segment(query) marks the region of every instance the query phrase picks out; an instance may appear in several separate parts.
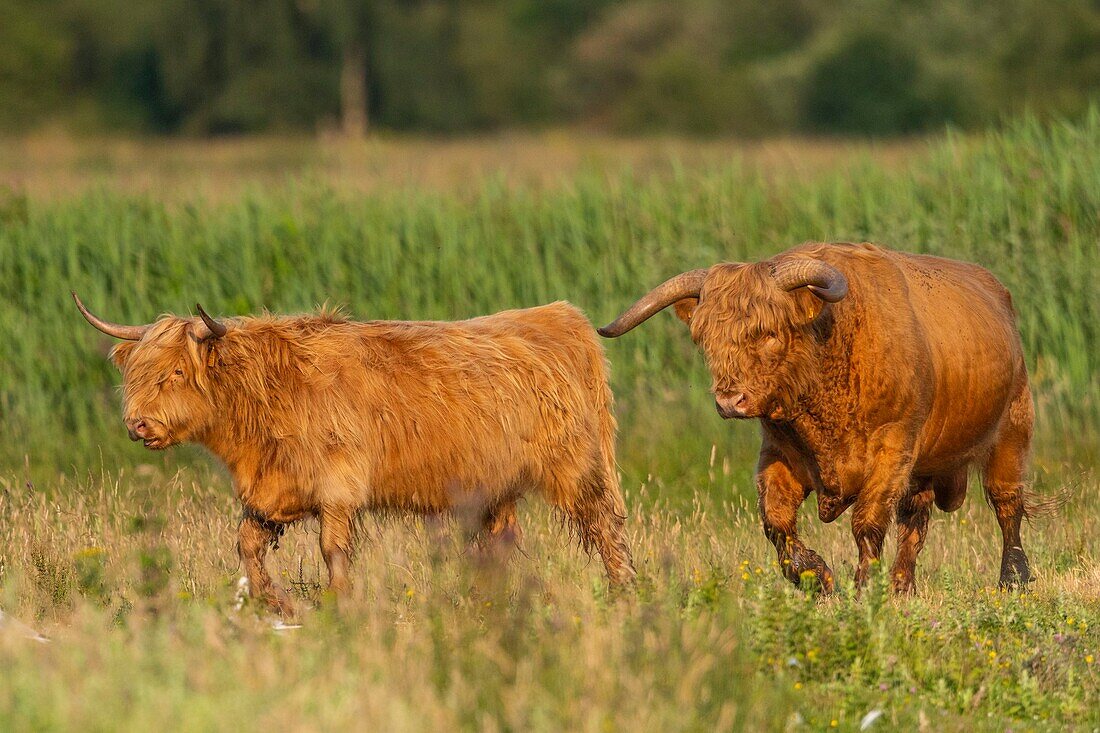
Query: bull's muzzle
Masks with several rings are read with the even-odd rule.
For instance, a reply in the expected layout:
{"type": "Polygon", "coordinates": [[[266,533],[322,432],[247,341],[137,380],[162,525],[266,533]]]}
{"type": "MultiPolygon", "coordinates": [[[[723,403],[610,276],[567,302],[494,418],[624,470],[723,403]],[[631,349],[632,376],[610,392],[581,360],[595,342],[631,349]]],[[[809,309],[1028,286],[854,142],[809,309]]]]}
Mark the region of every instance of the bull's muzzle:
{"type": "Polygon", "coordinates": [[[719,415],[725,419],[750,417],[749,400],[743,391],[735,394],[720,394],[716,395],[715,400],[716,408],[719,415]]]}

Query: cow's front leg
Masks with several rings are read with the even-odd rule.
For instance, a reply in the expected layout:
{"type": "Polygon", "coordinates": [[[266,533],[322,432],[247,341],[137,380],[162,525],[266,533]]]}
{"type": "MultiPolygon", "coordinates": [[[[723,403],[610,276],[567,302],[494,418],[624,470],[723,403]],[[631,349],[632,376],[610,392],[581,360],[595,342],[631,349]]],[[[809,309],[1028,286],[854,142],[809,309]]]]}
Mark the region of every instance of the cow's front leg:
{"type": "Polygon", "coordinates": [[[338,595],[344,595],[350,588],[350,581],[348,575],[353,554],[356,512],[343,507],[330,506],[323,509],[320,518],[321,529],[320,534],[320,549],[329,573],[328,589],[338,595]]]}
{"type": "Polygon", "coordinates": [[[808,494],[807,487],[797,479],[789,467],[778,454],[762,453],[757,475],[759,506],[765,534],[775,547],[783,575],[794,584],[801,585],[805,574],[810,572],[821,590],[829,594],[835,589],[832,571],[818,554],[804,545],[797,535],[797,516],[799,508],[808,494]]]}
{"type": "Polygon", "coordinates": [[[265,566],[265,561],[268,548],[275,544],[282,530],[282,525],[262,518],[250,511],[246,510],[238,526],[238,553],[248,579],[251,596],[262,601],[272,609],[288,619],[295,617],[295,607],[284,590],[274,584],[265,566]]]}

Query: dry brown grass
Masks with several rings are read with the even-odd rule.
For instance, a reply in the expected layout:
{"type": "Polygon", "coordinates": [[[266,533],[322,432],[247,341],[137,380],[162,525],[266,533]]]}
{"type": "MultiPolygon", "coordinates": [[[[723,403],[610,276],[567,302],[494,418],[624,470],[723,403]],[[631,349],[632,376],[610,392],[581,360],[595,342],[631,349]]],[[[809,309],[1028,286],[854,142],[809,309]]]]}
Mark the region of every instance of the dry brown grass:
{"type": "Polygon", "coordinates": [[[120,139],[77,139],[57,134],[44,134],[0,141],[0,184],[40,199],[67,197],[95,187],[119,192],[156,194],[157,198],[222,200],[254,189],[306,179],[351,192],[368,192],[409,187],[448,192],[479,188],[489,180],[534,187],[559,187],[584,170],[617,175],[627,168],[640,175],[671,176],[684,169],[719,169],[736,163],[768,177],[806,177],[868,161],[891,167],[922,153],[928,146],[921,140],[879,143],[786,138],[766,141],[715,140],[703,141],[669,137],[627,139],[571,132],[550,132],[542,134],[512,134],[482,137],[433,139],[378,136],[357,143],[337,138],[255,138],[214,140],[120,139]]]}
{"type": "MultiPolygon", "coordinates": [[[[1071,487],[1072,506],[1065,516],[1036,522],[1024,535],[1038,574],[1032,595],[997,594],[998,539],[992,514],[975,492],[959,514],[935,516],[921,565],[917,598],[891,600],[876,588],[857,600],[847,590],[821,602],[788,587],[780,577],[743,488],[718,481],[700,489],[693,509],[675,512],[661,505],[659,484],[631,488],[629,530],[639,569],[639,588],[619,598],[607,597],[598,562],[587,561],[539,503],[521,507],[524,547],[504,564],[467,552],[453,523],[405,519],[371,523],[354,574],[357,586],[337,612],[320,591],[324,568],[316,549],[316,527],[308,523],[287,533],[272,568],[307,608],[301,630],[274,632],[258,607],[233,610],[238,567],[233,549],[236,508],[222,477],[197,468],[168,477],[147,466],[134,473],[31,489],[11,477],[0,480],[0,602],[7,611],[34,624],[53,639],[47,646],[0,632],[0,729],[122,729],[429,730],[782,730],[801,720],[807,729],[854,729],[871,710],[882,710],[881,729],[931,727],[946,730],[1058,729],[1065,725],[1096,725],[1100,682],[1100,586],[1095,538],[1100,530],[1095,476],[1071,487]]],[[[806,538],[849,577],[854,552],[845,521],[826,527],[806,517],[806,538]]]]}

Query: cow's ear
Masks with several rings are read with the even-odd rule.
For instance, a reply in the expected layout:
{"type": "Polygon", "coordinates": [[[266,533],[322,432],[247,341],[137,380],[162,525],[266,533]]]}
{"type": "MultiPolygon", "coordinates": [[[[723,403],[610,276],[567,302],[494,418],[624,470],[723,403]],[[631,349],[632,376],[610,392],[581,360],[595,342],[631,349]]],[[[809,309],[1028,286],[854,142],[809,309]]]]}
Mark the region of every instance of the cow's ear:
{"type": "Polygon", "coordinates": [[[124,370],[125,365],[137,343],[135,342],[126,341],[115,345],[111,350],[109,356],[112,362],[120,372],[124,370]]]}
{"type": "Polygon", "coordinates": [[[220,361],[218,357],[216,346],[217,338],[210,338],[203,342],[202,347],[205,352],[205,365],[206,369],[213,369],[220,365],[220,361]]]}
{"type": "Polygon", "coordinates": [[[693,314],[700,301],[697,297],[683,298],[674,304],[674,309],[678,317],[689,327],[690,327],[693,314]]]}
{"type": "Polygon", "coordinates": [[[801,288],[789,294],[795,299],[800,324],[809,324],[816,320],[824,309],[826,302],[816,296],[807,288],[801,288]]]}

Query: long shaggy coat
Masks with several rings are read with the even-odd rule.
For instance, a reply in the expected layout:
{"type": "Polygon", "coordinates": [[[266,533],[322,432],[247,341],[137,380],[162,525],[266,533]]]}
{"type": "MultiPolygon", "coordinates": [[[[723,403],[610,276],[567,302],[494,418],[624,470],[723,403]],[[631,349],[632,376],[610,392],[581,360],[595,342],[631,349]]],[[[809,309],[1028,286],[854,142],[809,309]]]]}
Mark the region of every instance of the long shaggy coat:
{"type": "Polygon", "coordinates": [[[483,538],[513,533],[515,501],[530,492],[541,496],[569,519],[586,547],[599,551],[612,583],[627,583],[634,575],[623,533],[624,507],[614,458],[615,424],[605,356],[592,328],[579,310],[563,302],[458,322],[353,322],[331,312],[313,316],[236,318],[210,324],[198,318],[163,317],[140,333],[140,340],[120,343],[111,354],[123,377],[124,416],[132,437],[155,449],[185,441],[201,444],[226,463],[244,509],[238,544],[254,593],[286,613],[290,605],[264,569],[264,554],[285,524],[313,515],[321,520],[321,547],[335,591],[346,589],[356,515],[364,509],[435,513],[462,506],[479,508],[483,538]]]}

